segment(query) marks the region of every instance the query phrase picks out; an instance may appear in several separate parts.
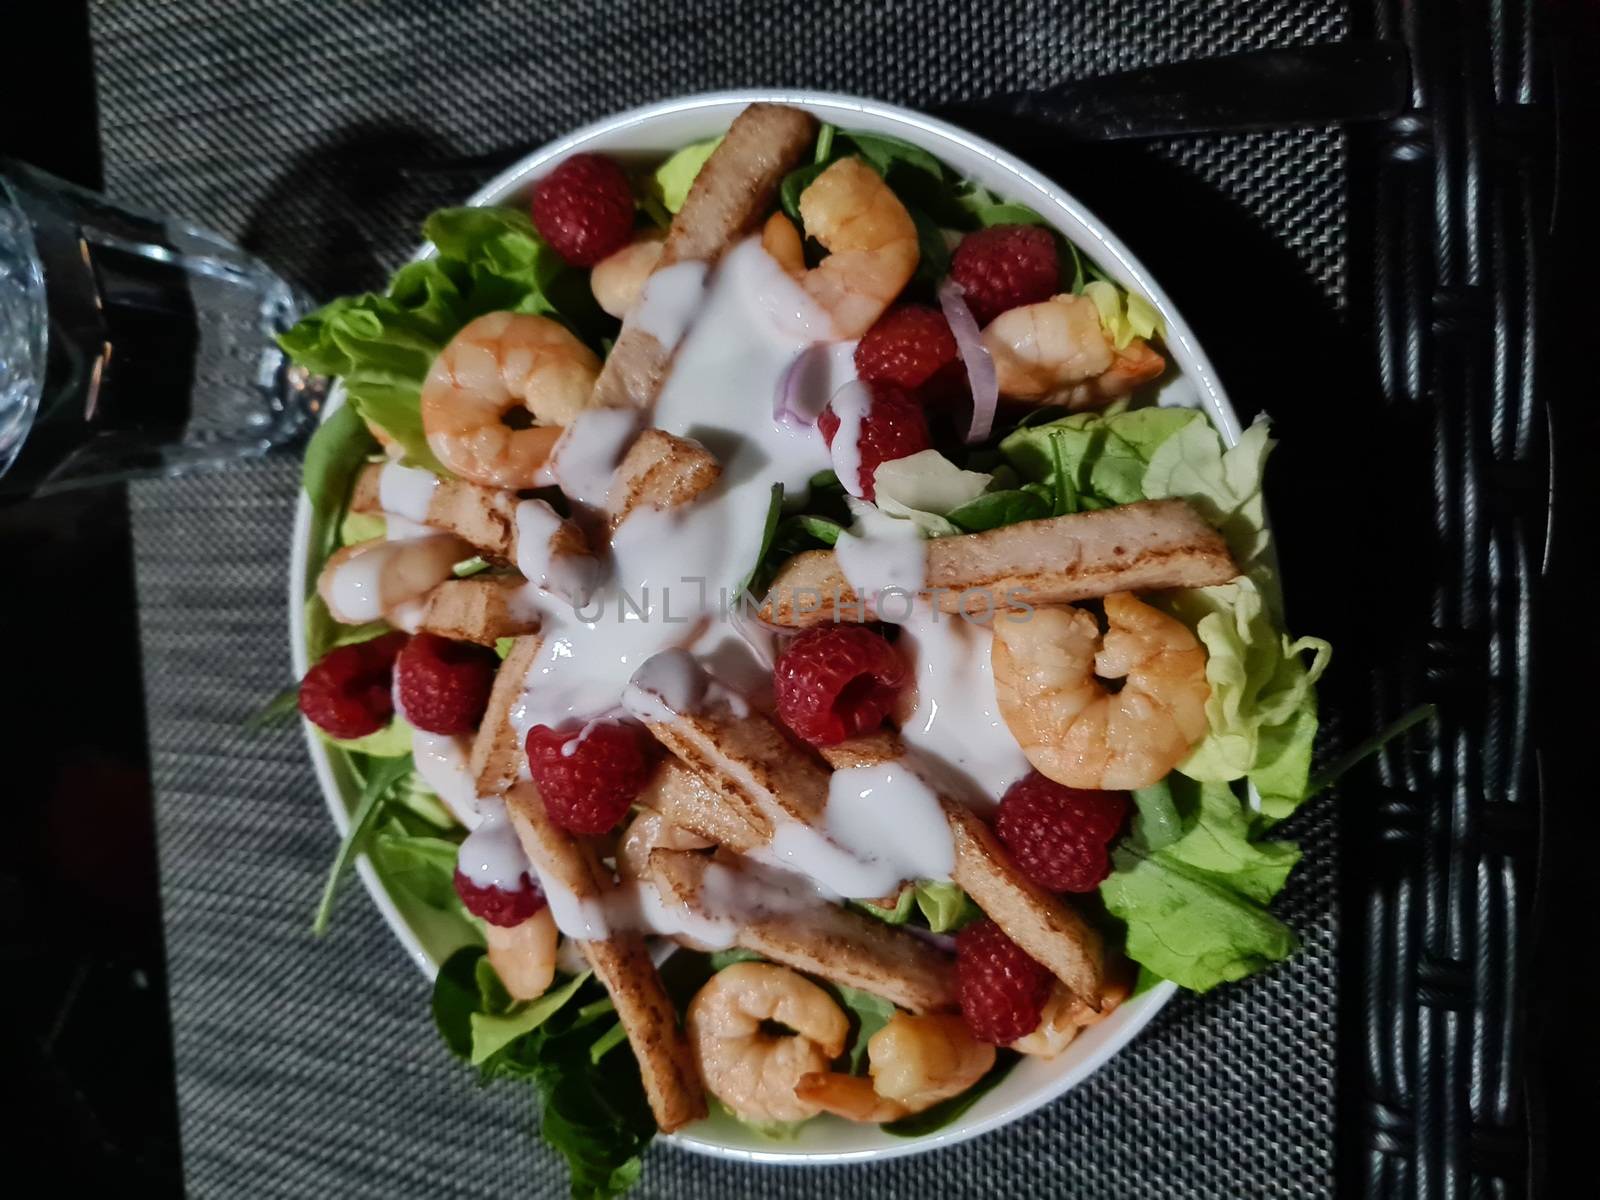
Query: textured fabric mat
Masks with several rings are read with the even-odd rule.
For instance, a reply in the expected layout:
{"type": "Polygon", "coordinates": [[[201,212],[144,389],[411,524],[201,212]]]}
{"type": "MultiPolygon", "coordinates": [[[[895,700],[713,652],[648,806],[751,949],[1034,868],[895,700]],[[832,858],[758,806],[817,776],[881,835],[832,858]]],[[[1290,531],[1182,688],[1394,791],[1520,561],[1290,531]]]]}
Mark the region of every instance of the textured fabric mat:
{"type": "MultiPolygon", "coordinates": [[[[1343,35],[1343,7],[1329,0],[1213,6],[1201,0],[955,5],[605,4],[574,9],[520,2],[436,5],[385,0],[336,7],[303,0],[191,4],[112,0],[92,6],[107,181],[112,193],[203,220],[243,240],[323,295],[373,285],[411,247],[420,215],[466,190],[460,183],[405,184],[392,169],[420,159],[539,139],[620,108],[673,94],[734,85],[807,85],[863,93],[914,105],[1199,54],[1343,35]]],[[[187,1184],[193,1196],[551,1196],[565,1193],[565,1169],[530,1136],[530,1099],[512,1084],[479,1090],[436,1041],[427,1010],[428,987],[355,884],[344,895],[330,936],[314,942],[305,929],[335,839],[295,727],[250,734],[240,724],[289,679],[286,562],[297,468],[284,460],[132,488],[137,576],[163,878],[173,1019],[187,1184]]],[[[1325,798],[1293,822],[1308,852],[1277,909],[1306,942],[1293,961],[1253,981],[1173,1003],[1129,1049],[1062,1101],[976,1143],[874,1166],[788,1171],[718,1163],[661,1145],[649,1154],[642,1197],[1022,1196],[1314,1197],[1332,1194],[1337,835],[1325,798]]],[[[1199,139],[1154,148],[1276,236],[1330,301],[1343,287],[1343,143],[1335,133],[1310,132],[1199,139]]]]}

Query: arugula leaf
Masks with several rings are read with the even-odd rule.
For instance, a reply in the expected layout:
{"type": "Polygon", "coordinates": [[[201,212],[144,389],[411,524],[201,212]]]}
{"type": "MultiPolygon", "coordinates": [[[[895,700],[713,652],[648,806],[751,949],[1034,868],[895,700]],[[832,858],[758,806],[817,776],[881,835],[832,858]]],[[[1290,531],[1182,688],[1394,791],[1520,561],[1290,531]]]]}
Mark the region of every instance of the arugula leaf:
{"type": "Polygon", "coordinates": [[[785,545],[797,540],[797,549],[806,547],[806,540],[809,539],[826,546],[833,546],[846,527],[834,519],[808,514],[798,514],[784,519],[774,539],[774,545],[785,545]]]}
{"type": "Polygon", "coordinates": [[[814,163],[825,163],[831,159],[833,142],[838,131],[836,126],[829,123],[824,122],[819,127],[814,154],[814,163]]]}
{"type": "Polygon", "coordinates": [[[803,229],[803,221],[800,213],[799,202],[800,196],[831,163],[820,160],[791,170],[780,183],[779,196],[781,206],[786,215],[803,229]]]}
{"type": "Polygon", "coordinates": [[[276,694],[257,712],[245,720],[244,729],[257,730],[282,722],[298,710],[299,684],[294,682],[276,694]]]}
{"type": "Polygon", "coordinates": [[[898,168],[919,172],[935,179],[944,179],[947,174],[946,168],[934,155],[919,146],[889,135],[859,131],[841,131],[839,135],[875,170],[886,178],[898,168]]]}
{"type": "Polygon", "coordinates": [[[960,1118],[980,1099],[1000,1083],[1012,1071],[1021,1057],[1013,1052],[1003,1050],[997,1053],[995,1065],[971,1087],[961,1093],[923,1111],[894,1122],[882,1124],[879,1128],[893,1136],[911,1138],[925,1136],[947,1126],[960,1118]]]}
{"type": "Polygon", "coordinates": [[[338,886],[357,854],[364,852],[382,813],[384,804],[393,788],[411,769],[411,759],[407,757],[374,760],[351,820],[348,832],[341,843],[327,878],[322,896],[313,918],[312,932],[319,937],[326,932],[338,886]]]}
{"type": "Polygon", "coordinates": [[[609,1029],[597,1031],[596,1023],[613,1009],[593,980],[563,984],[564,1001],[556,1003],[551,993],[523,1007],[510,1006],[480,947],[467,947],[450,957],[436,977],[432,1004],[435,1023],[450,1051],[463,1060],[481,1059],[476,1065],[482,1079],[513,1079],[534,1084],[542,1099],[541,1133],[548,1144],[563,1155],[570,1169],[573,1197],[608,1200],[625,1192],[640,1177],[641,1155],[656,1131],[633,1055],[625,1050],[606,1053],[603,1069],[594,1048],[615,1038],[609,1029]],[[475,1028],[497,1039],[510,1021],[532,1026],[484,1057],[481,1053],[487,1042],[474,1046],[475,1028]],[[585,995],[595,996],[593,1003],[579,1004],[585,995]],[[538,1008],[542,1021],[528,1015],[538,1008]]]}
{"type": "Polygon", "coordinates": [[[1017,489],[1009,489],[984,494],[950,511],[946,518],[965,532],[979,532],[1051,515],[1053,505],[1036,491],[1017,489]]]}
{"type": "Polygon", "coordinates": [[[591,1063],[598,1065],[602,1058],[610,1051],[627,1040],[625,1027],[618,1021],[611,1026],[605,1033],[590,1046],[589,1054],[591,1063]]]}
{"type": "Polygon", "coordinates": [[[538,998],[520,1005],[505,1015],[480,1012],[470,1013],[471,1046],[469,1060],[472,1065],[479,1066],[513,1041],[541,1026],[570,1000],[590,977],[590,972],[584,972],[558,987],[554,987],[538,998]]]}
{"type": "Polygon", "coordinates": [[[907,204],[906,209],[916,229],[919,252],[917,268],[910,283],[911,287],[932,291],[949,272],[951,253],[942,229],[936,221],[920,208],[907,204]]]}
{"type": "Polygon", "coordinates": [[[398,821],[392,819],[373,839],[369,854],[384,882],[404,891],[429,907],[442,911],[465,911],[452,884],[461,843],[441,837],[408,834],[398,821]]]}
{"type": "Polygon", "coordinates": [[[765,593],[766,586],[770,579],[764,572],[782,514],[784,495],[784,488],[782,482],[774,482],[771,487],[769,505],[760,548],[757,559],[746,576],[738,584],[733,594],[736,602],[747,594],[758,596],[765,593]]]}
{"type": "Polygon", "coordinates": [[[759,961],[765,961],[762,955],[754,951],[738,947],[733,947],[726,949],[714,951],[708,955],[710,969],[713,973],[740,962],[759,961]]]}

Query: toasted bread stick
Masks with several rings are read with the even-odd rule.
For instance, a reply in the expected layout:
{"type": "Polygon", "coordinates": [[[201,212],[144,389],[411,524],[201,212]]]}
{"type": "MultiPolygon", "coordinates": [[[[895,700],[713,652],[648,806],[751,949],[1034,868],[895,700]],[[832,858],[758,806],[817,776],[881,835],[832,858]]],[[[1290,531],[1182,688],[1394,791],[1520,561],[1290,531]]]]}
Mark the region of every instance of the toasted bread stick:
{"type": "MultiPolygon", "coordinates": [[[[818,899],[814,904],[779,912],[754,912],[739,928],[736,944],[776,962],[877,995],[917,1014],[954,1006],[951,959],[910,933],[864,915],[818,899]]],[[[657,848],[650,855],[651,879],[668,895],[696,911],[704,911],[699,889],[710,859],[699,853],[657,848]]],[[[734,869],[758,869],[742,863],[734,869]]]]}
{"type": "MultiPolygon", "coordinates": [[[[829,772],[786,737],[774,720],[757,712],[740,718],[724,708],[682,715],[670,722],[646,722],[653,735],[708,786],[734,818],[756,832],[760,843],[770,841],[775,823],[788,818],[810,825],[819,822],[827,801],[829,772]]],[[[686,825],[692,831],[707,836],[703,830],[686,825]]]]}
{"type": "MultiPolygon", "coordinates": [[[[647,1098],[659,1128],[667,1133],[707,1114],[705,1096],[690,1044],[679,1024],[676,1011],[649,956],[643,936],[634,931],[612,931],[604,938],[579,941],[579,946],[610,995],[639,1065],[647,1098]]],[[[507,793],[507,809],[521,844],[549,885],[565,888],[580,903],[600,903],[613,887],[611,874],[591,848],[549,822],[536,787],[524,781],[507,793]]]]}
{"type": "Polygon", "coordinates": [[[613,476],[607,500],[610,523],[613,530],[635,511],[641,509],[667,510],[690,502],[715,483],[721,474],[721,468],[715,457],[698,442],[651,428],[642,432],[627,451],[613,476]]]}
{"type": "MultiPolygon", "coordinates": [[[[441,478],[433,488],[424,523],[433,528],[456,534],[474,547],[485,557],[501,563],[510,563],[515,557],[515,510],[519,502],[515,492],[486,486],[455,478],[441,478]]],[[[384,465],[373,463],[362,469],[352,493],[350,507],[354,512],[382,513],[380,485],[384,465]]]]}
{"type": "MultiPolygon", "coordinates": [[[[742,235],[754,229],[771,208],[782,177],[799,164],[815,140],[817,121],[808,113],[783,105],[753,104],[736,116],[723,140],[702,167],[670,229],[655,273],[689,261],[713,263],[742,235]]],[[[596,383],[591,404],[600,407],[648,409],[664,380],[676,346],[663,344],[635,320],[643,304],[632,309],[596,383]]]]}
{"type": "MultiPolygon", "coordinates": [[[[924,592],[942,612],[985,614],[1001,609],[1063,603],[1119,592],[1207,586],[1232,580],[1238,571],[1220,534],[1183,500],[1159,500],[1024,522],[984,532],[934,539],[927,542],[924,592]]],[[[875,617],[870,601],[863,604],[841,571],[833,551],[814,550],[797,555],[780,569],[762,606],[763,619],[795,628],[836,621],[863,621],[875,617]]]]}
{"type": "MultiPolygon", "coordinates": [[[[1104,982],[1104,952],[1099,934],[1066,902],[1041,889],[1026,877],[985,821],[948,795],[939,798],[952,834],[955,866],[951,877],[1004,932],[1092,1009],[1098,1011],[1104,982]]],[[[820,750],[836,769],[861,766],[899,757],[905,750],[895,736],[879,733],[820,750]]]]}
{"type": "Polygon", "coordinates": [[[520,575],[481,575],[442,582],[428,594],[419,629],[449,638],[493,647],[499,639],[536,633],[540,625],[539,616],[524,603],[519,603],[519,595],[527,585],[520,575]]]}
{"type": "Polygon", "coordinates": [[[469,770],[475,780],[479,795],[497,795],[507,790],[517,778],[522,764],[523,751],[511,722],[511,710],[522,694],[526,678],[542,643],[537,634],[518,637],[497,671],[486,710],[473,741],[469,762],[469,770]]]}
{"type": "Polygon", "coordinates": [[[742,853],[764,844],[771,833],[747,819],[742,810],[730,803],[704,778],[675,757],[669,757],[660,764],[651,780],[637,798],[639,804],[654,811],[673,825],[731,850],[742,853]]]}

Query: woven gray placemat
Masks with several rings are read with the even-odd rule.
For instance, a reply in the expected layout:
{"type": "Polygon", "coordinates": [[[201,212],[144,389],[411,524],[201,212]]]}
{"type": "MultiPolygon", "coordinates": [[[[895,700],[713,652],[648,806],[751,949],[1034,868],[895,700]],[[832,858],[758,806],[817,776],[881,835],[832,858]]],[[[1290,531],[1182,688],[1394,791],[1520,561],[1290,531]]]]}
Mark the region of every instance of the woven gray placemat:
{"type": "MultiPolygon", "coordinates": [[[[109,190],[197,218],[241,238],[323,294],[370,285],[411,245],[422,212],[455,198],[441,187],[377,188],[356,166],[535,139],[628,105],[678,92],[755,82],[849,89],[911,104],[1243,46],[1340,35],[1343,7],[1325,0],[1220,8],[1195,0],[1086,5],[794,5],[711,3],[588,5],[580,18],[522,2],[437,5],[386,0],[334,8],[303,0],[170,6],[150,0],[108,0],[92,9],[109,190]]],[[[479,1090],[437,1043],[427,1012],[427,986],[366,900],[352,887],[327,940],[312,940],[306,922],[335,842],[297,728],[247,733],[241,722],[288,680],[286,557],[297,467],[277,461],[131,489],[186,1178],[194,1196],[546,1196],[565,1192],[565,1172],[533,1139],[530,1097],[510,1084],[479,1090]]],[[[1300,956],[1264,977],[1171,1005],[1130,1049],[1068,1097],[1006,1130],[960,1147],[880,1165],[811,1171],[741,1168],[663,1147],[651,1151],[641,1196],[969,1196],[998,1189],[1017,1196],[1314,1197],[1332,1194],[1337,829],[1325,800],[1293,822],[1308,854],[1277,908],[1306,942],[1300,956]]],[[[1194,140],[1161,151],[1238,202],[1288,245],[1333,300],[1342,289],[1342,141],[1330,133],[1194,140]]]]}

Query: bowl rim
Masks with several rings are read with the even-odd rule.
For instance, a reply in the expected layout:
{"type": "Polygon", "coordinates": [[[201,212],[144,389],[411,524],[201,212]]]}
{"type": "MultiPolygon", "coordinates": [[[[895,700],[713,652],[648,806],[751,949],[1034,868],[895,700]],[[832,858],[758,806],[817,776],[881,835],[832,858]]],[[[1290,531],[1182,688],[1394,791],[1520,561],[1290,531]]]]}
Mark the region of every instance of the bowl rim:
{"type": "MultiPolygon", "coordinates": [[[[1101,219],[1055,181],[982,137],[942,120],[898,105],[849,94],[809,89],[724,89],[670,98],[605,116],[542,145],[495,175],[463,202],[469,207],[499,203],[525,186],[535,172],[596,140],[669,117],[705,109],[737,109],[756,102],[793,104],[838,122],[856,113],[902,127],[909,139],[937,154],[941,145],[953,145],[990,163],[998,172],[1016,178],[1050,202],[1042,211],[1055,226],[1063,213],[1090,235],[1080,246],[1119,283],[1137,288],[1163,316],[1166,344],[1186,360],[1181,373],[1201,392],[1201,405],[1229,447],[1237,442],[1242,432],[1238,417],[1209,359],[1165,290],[1101,219]]],[[[980,1119],[962,1119],[933,1134],[875,1147],[838,1151],[761,1150],[722,1144],[681,1131],[663,1136],[670,1143],[701,1154],[732,1161],[789,1166],[881,1161],[952,1146],[1009,1124],[1045,1106],[1080,1084],[1133,1041],[1178,990],[1165,980],[1122,1005],[1120,1027],[1083,1058],[1029,1094],[980,1119]]],[[[298,497],[292,537],[289,588],[291,658],[298,678],[308,667],[304,635],[311,506],[303,490],[298,497]]],[[[439,968],[378,878],[369,858],[362,854],[354,864],[362,884],[409,957],[431,981],[439,968]]],[[[324,745],[315,728],[302,719],[302,730],[326,808],[342,837],[351,821],[324,745]]],[[[342,384],[333,389],[323,417],[343,403],[342,384]]],[[[434,247],[425,243],[411,256],[412,261],[432,256],[434,247]]]]}

